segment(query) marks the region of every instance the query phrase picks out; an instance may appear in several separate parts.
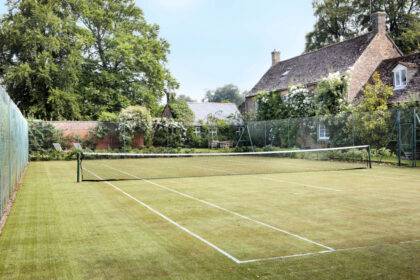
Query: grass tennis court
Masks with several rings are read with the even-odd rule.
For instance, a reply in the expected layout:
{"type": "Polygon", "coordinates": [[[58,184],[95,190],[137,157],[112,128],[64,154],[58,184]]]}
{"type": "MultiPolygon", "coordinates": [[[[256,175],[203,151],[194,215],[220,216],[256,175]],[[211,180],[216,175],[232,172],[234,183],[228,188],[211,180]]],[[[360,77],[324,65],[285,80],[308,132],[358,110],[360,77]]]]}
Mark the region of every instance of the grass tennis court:
{"type": "MultiPolygon", "coordinates": [[[[174,176],[170,178],[138,180],[144,168],[149,172],[167,166],[146,158],[142,164],[134,164],[129,160],[122,161],[114,160],[85,163],[92,176],[111,178],[119,174],[131,180],[75,183],[76,162],[35,162],[30,164],[16,201],[0,239],[0,279],[418,279],[420,274],[420,171],[416,169],[376,166],[372,169],[360,169],[336,171],[331,170],[258,174],[210,174],[206,177],[174,176]]],[[[197,168],[217,169],[217,162],[186,161],[197,168]]],[[[168,174],[183,165],[181,159],[168,174]]]]}

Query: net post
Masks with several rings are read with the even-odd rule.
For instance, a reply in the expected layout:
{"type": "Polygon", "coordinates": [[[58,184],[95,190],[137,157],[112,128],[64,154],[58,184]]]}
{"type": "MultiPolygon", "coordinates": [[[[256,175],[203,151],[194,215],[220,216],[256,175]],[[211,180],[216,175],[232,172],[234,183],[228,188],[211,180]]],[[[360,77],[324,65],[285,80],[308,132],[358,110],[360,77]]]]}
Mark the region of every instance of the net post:
{"type": "Polygon", "coordinates": [[[397,139],[397,150],[398,166],[401,166],[401,154],[402,148],[401,143],[402,145],[401,128],[401,112],[399,108],[397,111],[397,139]]]}
{"type": "Polygon", "coordinates": [[[371,169],[372,167],[371,152],[371,146],[369,145],[367,146],[368,158],[368,168],[371,169]]]}
{"type": "Polygon", "coordinates": [[[81,181],[81,154],[80,152],[77,152],[77,182],[80,183],[81,181]]]}

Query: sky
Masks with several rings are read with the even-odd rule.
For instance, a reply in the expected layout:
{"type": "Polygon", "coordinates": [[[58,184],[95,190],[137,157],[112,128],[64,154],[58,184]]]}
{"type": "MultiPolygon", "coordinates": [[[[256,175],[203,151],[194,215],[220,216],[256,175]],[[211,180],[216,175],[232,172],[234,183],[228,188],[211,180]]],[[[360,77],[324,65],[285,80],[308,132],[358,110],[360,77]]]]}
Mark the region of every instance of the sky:
{"type": "MultiPolygon", "coordinates": [[[[207,91],[231,83],[238,86],[241,91],[250,90],[258,81],[271,65],[271,53],[275,48],[281,52],[281,60],[293,57],[300,54],[304,51],[305,35],[312,30],[315,20],[312,9],[311,0],[190,0],[136,0],[137,5],[142,9],[148,22],[158,24],[160,28],[160,36],[169,42],[171,52],[168,58],[168,68],[180,84],[177,94],[185,94],[198,101],[202,99],[207,91]]],[[[0,12],[5,13],[5,0],[0,0],[0,12]]]]}

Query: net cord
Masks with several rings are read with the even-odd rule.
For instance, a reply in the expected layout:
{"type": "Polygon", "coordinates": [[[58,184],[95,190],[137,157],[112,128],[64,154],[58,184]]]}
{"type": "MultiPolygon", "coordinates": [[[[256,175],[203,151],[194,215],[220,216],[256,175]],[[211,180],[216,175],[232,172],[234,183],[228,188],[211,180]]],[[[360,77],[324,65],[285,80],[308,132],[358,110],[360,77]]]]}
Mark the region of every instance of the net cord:
{"type": "Polygon", "coordinates": [[[135,158],[158,157],[194,157],[217,156],[236,156],[259,155],[277,155],[299,153],[322,152],[335,151],[357,149],[370,149],[370,145],[362,145],[358,146],[354,146],[342,147],[331,148],[309,149],[277,151],[250,152],[241,152],[219,153],[182,153],[178,154],[164,153],[154,153],[144,154],[136,153],[138,154],[130,153],[96,153],[84,152],[82,155],[82,160],[87,156],[112,156],[131,157],[135,158]]]}

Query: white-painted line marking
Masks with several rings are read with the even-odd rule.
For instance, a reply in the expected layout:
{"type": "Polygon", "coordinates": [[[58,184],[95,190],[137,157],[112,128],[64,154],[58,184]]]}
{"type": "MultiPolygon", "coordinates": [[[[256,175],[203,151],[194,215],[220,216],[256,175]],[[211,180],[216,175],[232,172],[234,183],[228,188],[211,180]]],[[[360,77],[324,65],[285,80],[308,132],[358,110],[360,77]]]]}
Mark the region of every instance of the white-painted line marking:
{"type": "Polygon", "coordinates": [[[306,253],[290,255],[274,257],[263,258],[246,260],[240,261],[240,264],[244,264],[256,262],[270,261],[273,260],[279,260],[291,258],[295,258],[300,257],[317,255],[329,253],[332,253],[336,251],[334,251],[326,250],[328,251],[323,251],[310,253],[306,253]]]}
{"type": "MultiPolygon", "coordinates": [[[[195,238],[201,241],[215,250],[228,258],[238,264],[242,263],[241,262],[241,261],[233,256],[207,240],[183,226],[179,224],[170,218],[156,210],[150,206],[129,194],[108,181],[104,181],[105,184],[107,184],[112,187],[116,190],[135,201],[150,211],[159,216],[163,219],[177,227],[195,238]]],[[[85,168],[83,169],[85,170],[101,180],[105,180],[104,179],[92,172],[85,168]]]]}
{"type": "Polygon", "coordinates": [[[188,198],[202,203],[239,217],[258,224],[271,229],[294,237],[301,240],[311,243],[329,250],[330,251],[334,251],[335,249],[320,243],[290,232],[276,227],[266,223],[259,221],[249,217],[227,209],[210,202],[203,200],[181,192],[177,191],[173,189],[151,181],[142,178],[123,171],[108,165],[104,164],[103,165],[109,168],[132,177],[143,181],[158,187],[169,191],[188,198]]]}

